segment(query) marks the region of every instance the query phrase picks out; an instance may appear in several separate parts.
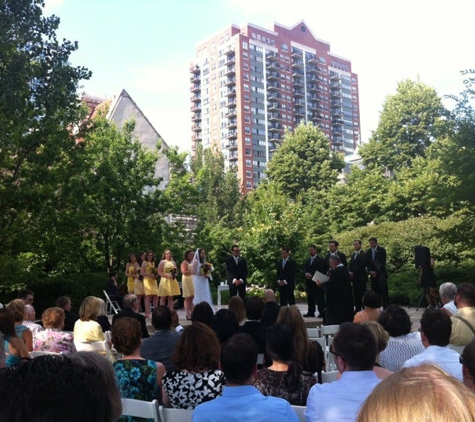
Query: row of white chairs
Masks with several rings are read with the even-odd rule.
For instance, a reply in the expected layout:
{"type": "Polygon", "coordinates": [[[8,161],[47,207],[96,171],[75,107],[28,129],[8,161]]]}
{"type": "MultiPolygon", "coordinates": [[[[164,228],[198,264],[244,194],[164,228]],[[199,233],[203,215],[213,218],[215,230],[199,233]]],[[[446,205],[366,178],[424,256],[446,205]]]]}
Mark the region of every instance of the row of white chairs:
{"type": "Polygon", "coordinates": [[[324,325],[319,327],[313,328],[307,328],[307,333],[310,340],[318,342],[321,346],[324,353],[325,365],[325,370],[322,374],[322,383],[333,381],[337,379],[338,371],[336,371],[336,367],[333,354],[330,353],[330,347],[333,341],[333,337],[339,329],[339,325],[324,325]]]}
{"type": "MultiPolygon", "coordinates": [[[[165,408],[164,406],[158,405],[157,399],[151,402],[122,398],[122,415],[125,416],[139,417],[144,418],[151,419],[155,422],[191,422],[193,410],[181,409],[165,408]]],[[[298,417],[301,422],[305,422],[304,412],[306,408],[305,406],[292,406],[298,417]]]]}

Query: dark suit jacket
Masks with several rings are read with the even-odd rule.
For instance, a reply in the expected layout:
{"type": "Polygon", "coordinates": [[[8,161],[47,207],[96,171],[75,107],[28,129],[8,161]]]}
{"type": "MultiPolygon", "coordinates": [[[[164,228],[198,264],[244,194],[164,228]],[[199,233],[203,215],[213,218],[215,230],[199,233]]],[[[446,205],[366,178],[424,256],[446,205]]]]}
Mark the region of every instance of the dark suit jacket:
{"type": "Polygon", "coordinates": [[[366,267],[367,262],[366,253],[361,249],[358,254],[353,253],[350,259],[349,268],[348,266],[349,271],[353,273],[353,280],[363,280],[363,279],[367,280],[367,276],[366,267]]]}
{"type": "Polygon", "coordinates": [[[246,321],[243,326],[240,327],[239,333],[246,333],[250,335],[254,340],[258,348],[258,353],[265,353],[266,349],[266,326],[262,325],[260,321],[246,321]]]}
{"type": "Polygon", "coordinates": [[[262,316],[260,320],[261,324],[265,326],[269,326],[276,322],[280,308],[280,305],[276,302],[267,302],[264,306],[264,308],[262,316]]]}
{"type": "Polygon", "coordinates": [[[316,255],[312,264],[310,264],[311,260],[311,258],[309,258],[305,261],[304,266],[304,274],[309,273],[313,276],[316,271],[318,271],[322,273],[322,274],[326,274],[328,270],[327,264],[325,260],[321,257],[317,255],[316,255]]]}
{"type": "Polygon", "coordinates": [[[295,261],[289,257],[284,268],[282,268],[282,259],[279,260],[276,267],[277,273],[277,280],[286,280],[290,287],[295,287],[295,278],[297,266],[295,261]]]}
{"type": "Polygon", "coordinates": [[[349,274],[347,268],[340,266],[330,270],[330,276],[329,281],[323,284],[326,295],[327,309],[327,325],[340,324],[345,321],[353,321],[353,297],[349,274]]]}
{"type": "Polygon", "coordinates": [[[234,279],[242,279],[246,286],[246,280],[248,273],[247,261],[244,258],[240,257],[239,258],[237,266],[235,261],[234,256],[231,255],[226,259],[225,264],[227,284],[232,285],[234,279]]]}
{"type": "Polygon", "coordinates": [[[66,331],[73,332],[74,330],[74,326],[75,322],[79,319],[79,315],[75,314],[65,310],[65,324],[63,330],[66,331]]]}
{"type": "Polygon", "coordinates": [[[181,334],[171,330],[157,330],[152,336],[143,340],[140,352],[141,357],[157,362],[161,362],[167,370],[177,370],[172,361],[172,357],[176,347],[176,344],[181,334]]]}
{"type": "MultiPolygon", "coordinates": [[[[347,263],[347,259],[346,255],[342,252],[338,250],[336,253],[340,258],[341,260],[341,262],[344,266],[346,268],[348,267],[347,263]]],[[[331,256],[331,253],[328,253],[325,258],[326,264],[327,264],[327,268],[330,268],[329,264],[329,260],[331,256]]]]}
{"type": "Polygon", "coordinates": [[[367,268],[368,272],[375,271],[377,272],[378,276],[382,276],[387,277],[386,264],[386,250],[378,245],[376,249],[375,256],[373,260],[373,254],[371,248],[367,250],[366,255],[366,260],[367,268]]]}
{"type": "Polygon", "coordinates": [[[117,314],[114,315],[112,319],[112,324],[113,324],[119,319],[123,317],[127,317],[131,318],[136,319],[138,320],[141,326],[142,334],[142,338],[148,338],[149,334],[146,325],[146,321],[144,316],[138,313],[137,313],[130,308],[125,308],[117,314]]]}

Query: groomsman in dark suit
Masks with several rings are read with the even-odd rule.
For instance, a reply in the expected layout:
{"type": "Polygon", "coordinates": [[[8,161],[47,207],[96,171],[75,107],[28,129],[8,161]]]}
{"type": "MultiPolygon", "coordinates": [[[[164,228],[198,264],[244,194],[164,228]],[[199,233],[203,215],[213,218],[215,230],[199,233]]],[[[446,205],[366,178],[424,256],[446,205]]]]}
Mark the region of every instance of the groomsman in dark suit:
{"type": "Polygon", "coordinates": [[[366,269],[366,254],[363,250],[361,240],[354,240],[353,244],[354,250],[353,254],[351,256],[349,266],[349,272],[353,287],[353,292],[355,308],[355,312],[359,312],[362,308],[362,298],[367,288],[368,275],[366,269]]]}
{"type": "Polygon", "coordinates": [[[366,253],[367,269],[370,274],[371,282],[371,289],[380,295],[382,301],[382,305],[385,310],[389,306],[389,301],[388,284],[387,282],[388,276],[386,268],[386,253],[385,249],[378,245],[377,238],[371,237],[369,240],[370,248],[366,253]]]}
{"type": "Polygon", "coordinates": [[[248,273],[247,261],[240,256],[240,249],[238,245],[233,245],[231,249],[232,255],[227,258],[225,262],[226,277],[228,286],[229,286],[230,296],[231,297],[239,295],[243,301],[245,301],[246,293],[246,280],[248,273]]]}
{"type": "Polygon", "coordinates": [[[316,271],[326,274],[328,270],[325,260],[317,254],[321,251],[314,245],[310,245],[308,250],[310,257],[304,262],[304,275],[306,287],[308,306],[308,310],[307,314],[304,314],[304,317],[315,317],[316,306],[318,305],[319,317],[323,318],[324,315],[325,305],[324,293],[322,287],[317,286],[316,282],[312,280],[312,278],[316,271]]]}
{"type": "Polygon", "coordinates": [[[295,303],[294,291],[295,287],[296,262],[290,258],[290,251],[286,248],[282,248],[281,253],[282,259],[278,261],[276,269],[277,275],[277,288],[280,294],[280,306],[294,305],[295,303]]]}
{"type": "Polygon", "coordinates": [[[331,240],[329,243],[329,253],[326,255],[325,260],[328,268],[330,267],[329,262],[330,257],[333,256],[337,255],[340,259],[341,262],[346,269],[347,267],[347,260],[346,255],[342,252],[338,250],[339,243],[335,240],[331,240]]]}

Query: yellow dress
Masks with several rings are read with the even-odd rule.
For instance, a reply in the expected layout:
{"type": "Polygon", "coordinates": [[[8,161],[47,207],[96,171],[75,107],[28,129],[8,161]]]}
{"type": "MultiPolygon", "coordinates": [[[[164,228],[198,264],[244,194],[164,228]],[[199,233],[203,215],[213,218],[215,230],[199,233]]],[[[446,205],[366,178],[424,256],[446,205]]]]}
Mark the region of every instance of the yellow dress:
{"type": "MultiPolygon", "coordinates": [[[[187,276],[186,275],[182,275],[182,283],[183,297],[185,298],[194,296],[194,289],[192,276],[191,274],[187,276]]],[[[193,270],[192,269],[192,265],[191,263],[187,263],[189,271],[193,270]]]]}
{"type": "Polygon", "coordinates": [[[135,266],[131,265],[128,268],[127,288],[128,293],[134,293],[134,289],[135,283],[134,274],[136,271],[136,270],[135,266]]]}
{"type": "MultiPolygon", "coordinates": [[[[162,277],[159,285],[158,294],[160,297],[173,296],[178,296],[181,294],[180,289],[178,283],[176,279],[170,279],[162,277]]],[[[173,269],[177,269],[176,265],[173,261],[169,261],[165,260],[165,263],[162,271],[166,274],[171,274],[173,269]]]]}
{"type": "MultiPolygon", "coordinates": [[[[144,280],[143,280],[145,295],[148,296],[157,296],[158,294],[158,289],[157,280],[144,276],[144,280]]],[[[146,264],[146,273],[152,274],[155,266],[154,262],[151,262],[147,261],[146,264]]]]}

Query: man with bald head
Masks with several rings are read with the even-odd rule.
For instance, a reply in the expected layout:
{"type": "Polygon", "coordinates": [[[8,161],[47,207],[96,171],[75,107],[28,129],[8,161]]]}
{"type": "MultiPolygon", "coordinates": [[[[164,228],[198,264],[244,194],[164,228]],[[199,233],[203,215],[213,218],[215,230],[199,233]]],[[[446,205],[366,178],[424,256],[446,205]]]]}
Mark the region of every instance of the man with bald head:
{"type": "Polygon", "coordinates": [[[39,331],[43,331],[44,329],[41,325],[34,322],[36,318],[35,310],[33,306],[30,304],[26,304],[25,307],[25,311],[26,315],[23,324],[31,330],[34,338],[36,337],[36,335],[39,331]]]}
{"type": "Polygon", "coordinates": [[[271,288],[264,291],[264,310],[260,321],[263,326],[269,326],[276,322],[278,314],[280,309],[280,305],[276,301],[276,297],[274,292],[271,288]]]}

